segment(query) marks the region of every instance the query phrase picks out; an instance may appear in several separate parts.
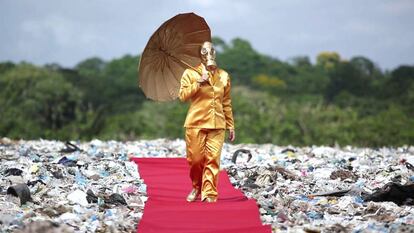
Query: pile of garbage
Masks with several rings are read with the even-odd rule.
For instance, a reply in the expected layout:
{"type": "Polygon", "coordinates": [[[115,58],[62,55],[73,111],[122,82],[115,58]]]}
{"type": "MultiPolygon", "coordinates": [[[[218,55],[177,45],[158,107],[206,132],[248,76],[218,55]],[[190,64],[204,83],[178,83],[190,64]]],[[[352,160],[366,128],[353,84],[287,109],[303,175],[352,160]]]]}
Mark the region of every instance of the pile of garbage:
{"type": "Polygon", "coordinates": [[[227,161],[223,166],[229,173],[232,184],[243,191],[246,196],[256,199],[260,207],[261,218],[264,223],[272,225],[274,232],[414,232],[414,147],[407,146],[398,148],[379,148],[329,147],[318,146],[297,148],[293,147],[280,147],[270,144],[261,145],[229,145],[226,151],[234,152],[226,156],[227,161]]]}
{"type": "Polygon", "coordinates": [[[33,141],[13,141],[3,137],[0,142],[0,171],[1,175],[0,186],[0,228],[5,232],[134,232],[143,214],[143,209],[147,199],[146,186],[140,178],[137,165],[129,160],[129,156],[138,156],[133,152],[153,156],[154,151],[161,155],[163,150],[159,149],[160,143],[143,141],[127,144],[114,141],[103,142],[96,140],[86,143],[79,143],[41,140],[33,141]]]}
{"type": "MultiPolygon", "coordinates": [[[[395,148],[369,148],[313,146],[309,147],[284,147],[271,144],[233,144],[225,143],[222,150],[221,169],[226,169],[234,186],[242,190],[246,196],[257,200],[263,224],[271,224],[274,232],[414,232],[414,147],[410,146],[395,148]]],[[[125,142],[95,140],[88,142],[67,142],[47,140],[23,141],[14,141],[3,137],[0,141],[0,228],[6,232],[135,232],[142,216],[147,198],[146,186],[139,174],[139,167],[128,159],[132,157],[185,157],[185,141],[181,139],[172,140],[168,139],[144,140],[125,142]]]]}

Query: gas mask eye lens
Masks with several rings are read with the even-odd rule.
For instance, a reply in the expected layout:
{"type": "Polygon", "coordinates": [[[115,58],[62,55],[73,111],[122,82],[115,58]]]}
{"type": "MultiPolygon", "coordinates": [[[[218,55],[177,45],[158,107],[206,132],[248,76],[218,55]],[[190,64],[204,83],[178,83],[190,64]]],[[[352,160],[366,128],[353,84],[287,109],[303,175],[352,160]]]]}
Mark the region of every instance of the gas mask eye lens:
{"type": "Polygon", "coordinates": [[[213,54],[215,54],[215,51],[212,47],[211,52],[213,54]]]}
{"type": "Polygon", "coordinates": [[[206,52],[208,52],[206,48],[202,48],[201,53],[202,54],[204,55],[208,53],[206,52]]]}

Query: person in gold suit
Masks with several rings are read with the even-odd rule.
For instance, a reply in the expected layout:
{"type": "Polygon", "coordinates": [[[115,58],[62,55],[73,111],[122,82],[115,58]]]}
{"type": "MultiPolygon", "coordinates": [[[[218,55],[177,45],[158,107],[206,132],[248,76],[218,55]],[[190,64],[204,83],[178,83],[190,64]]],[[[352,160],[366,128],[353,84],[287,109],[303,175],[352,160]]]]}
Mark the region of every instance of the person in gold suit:
{"type": "Polygon", "coordinates": [[[229,129],[229,135],[228,139],[233,142],[235,139],[235,127],[232,108],[230,92],[231,88],[231,79],[228,73],[222,69],[218,68],[215,59],[215,50],[211,42],[207,41],[200,46],[200,52],[201,62],[196,68],[198,72],[192,69],[186,69],[183,74],[180,83],[179,98],[181,102],[190,101],[191,103],[184,123],[187,159],[190,167],[190,176],[192,183],[192,189],[190,193],[187,197],[187,201],[194,202],[201,193],[201,201],[212,202],[216,202],[218,197],[218,176],[220,169],[220,161],[221,153],[225,137],[225,131],[229,129]]]}

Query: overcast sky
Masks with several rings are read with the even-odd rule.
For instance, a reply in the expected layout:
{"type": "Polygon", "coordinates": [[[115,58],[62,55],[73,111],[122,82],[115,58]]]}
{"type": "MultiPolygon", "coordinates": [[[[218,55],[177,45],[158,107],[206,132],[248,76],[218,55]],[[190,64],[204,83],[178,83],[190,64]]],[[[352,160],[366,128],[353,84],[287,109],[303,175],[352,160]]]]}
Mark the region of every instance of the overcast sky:
{"type": "Polygon", "coordinates": [[[307,55],[314,61],[317,54],[322,51],[337,51],[345,60],[357,55],[362,55],[371,59],[383,69],[392,69],[402,64],[414,65],[414,0],[265,0],[261,1],[245,0],[185,0],[179,1],[93,0],[0,0],[0,62],[8,60],[18,62],[23,60],[42,65],[55,62],[70,68],[84,59],[95,56],[108,60],[128,54],[135,55],[141,53],[152,33],[166,20],[179,13],[193,12],[204,17],[212,30],[212,35],[221,37],[227,42],[236,37],[247,39],[257,51],[285,61],[290,58],[300,55],[307,55]]]}

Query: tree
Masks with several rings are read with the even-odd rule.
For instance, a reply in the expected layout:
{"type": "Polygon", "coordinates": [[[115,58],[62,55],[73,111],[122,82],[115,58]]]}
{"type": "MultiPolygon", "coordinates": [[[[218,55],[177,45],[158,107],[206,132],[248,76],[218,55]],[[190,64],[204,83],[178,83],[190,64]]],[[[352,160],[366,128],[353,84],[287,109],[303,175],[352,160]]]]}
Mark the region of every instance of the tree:
{"type": "Polygon", "coordinates": [[[334,97],[342,91],[346,91],[354,95],[359,96],[368,96],[371,91],[371,81],[370,77],[365,76],[359,69],[349,62],[340,62],[330,71],[329,76],[330,80],[325,93],[325,96],[328,101],[332,101],[334,97]]]}
{"type": "Polygon", "coordinates": [[[214,46],[215,47],[217,52],[222,52],[227,49],[228,49],[228,45],[226,44],[224,40],[219,37],[213,37],[212,40],[212,42],[214,46]]]}
{"type": "Polygon", "coordinates": [[[324,69],[324,70],[329,71],[333,70],[337,64],[341,61],[340,55],[338,53],[334,52],[322,52],[318,54],[316,64],[324,69]]]}
{"type": "Polygon", "coordinates": [[[286,88],[286,84],[285,81],[282,80],[275,76],[269,76],[265,74],[260,74],[255,76],[254,76],[252,81],[254,85],[256,85],[258,88],[269,91],[269,92],[276,93],[280,90],[286,88]]]}
{"type": "Polygon", "coordinates": [[[378,70],[374,63],[372,61],[365,57],[361,56],[358,56],[351,58],[350,63],[362,73],[363,75],[368,76],[373,76],[378,70]]]}
{"type": "Polygon", "coordinates": [[[391,72],[391,79],[387,84],[387,86],[391,89],[393,94],[399,96],[403,95],[409,90],[411,86],[414,82],[414,66],[410,66],[402,65],[404,66],[400,66],[391,72]]]}
{"type": "Polygon", "coordinates": [[[311,62],[308,56],[296,56],[291,59],[292,64],[297,67],[300,68],[308,68],[312,66],[311,62]]]}
{"type": "Polygon", "coordinates": [[[235,85],[239,84],[243,84],[247,85],[251,84],[251,80],[254,75],[258,73],[269,73],[270,63],[271,65],[272,59],[269,57],[263,56],[253,49],[251,45],[248,41],[238,38],[232,40],[230,46],[225,46],[222,52],[218,54],[217,59],[220,67],[223,67],[234,78],[233,80],[235,85]]]}
{"type": "Polygon", "coordinates": [[[76,135],[76,128],[73,127],[67,128],[67,126],[76,121],[80,113],[79,110],[82,94],[62,77],[59,73],[42,68],[38,68],[29,64],[23,64],[17,66],[4,74],[0,80],[0,104],[2,107],[0,114],[0,134],[12,137],[22,137],[23,134],[26,138],[43,137],[58,138],[62,135],[66,138],[76,135]]]}
{"type": "Polygon", "coordinates": [[[15,67],[15,64],[11,62],[3,62],[5,63],[0,63],[0,75],[1,75],[6,72],[15,67]]]}

